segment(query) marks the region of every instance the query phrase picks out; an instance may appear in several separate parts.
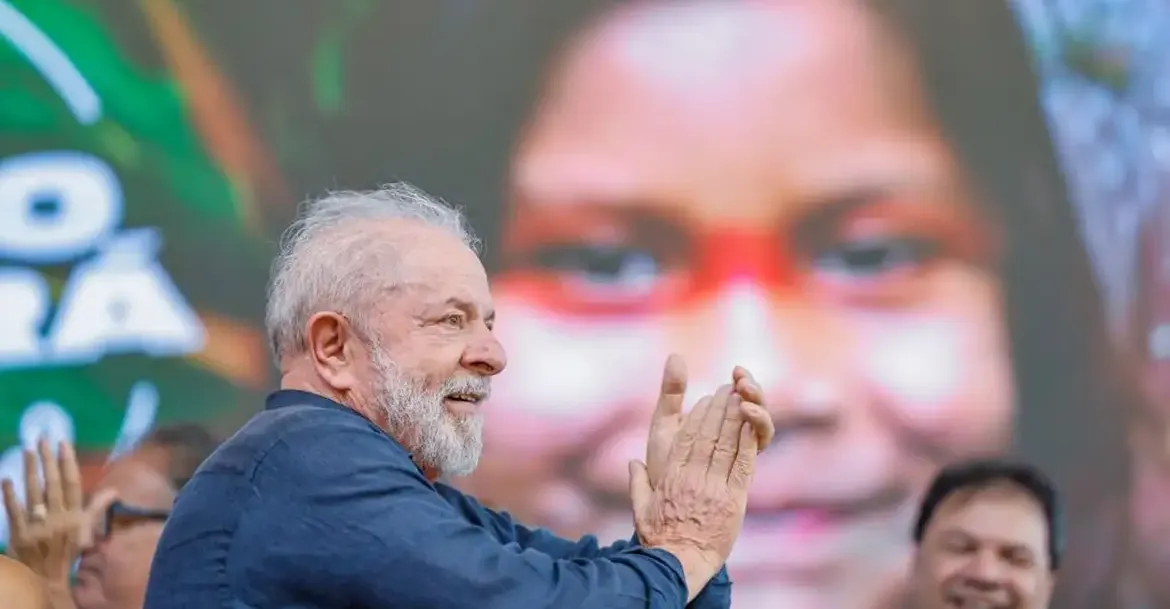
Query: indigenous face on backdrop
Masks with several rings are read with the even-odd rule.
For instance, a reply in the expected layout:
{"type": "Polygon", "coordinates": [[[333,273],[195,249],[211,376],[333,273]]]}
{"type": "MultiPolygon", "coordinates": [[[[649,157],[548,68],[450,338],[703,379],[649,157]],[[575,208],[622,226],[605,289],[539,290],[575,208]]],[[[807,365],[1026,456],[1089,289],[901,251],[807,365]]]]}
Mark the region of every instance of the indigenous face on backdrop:
{"type": "Polygon", "coordinates": [[[909,528],[916,500],[938,466],[949,459],[1005,451],[1012,435],[1013,383],[998,276],[996,233],[974,209],[959,164],[932,119],[911,62],[855,2],[810,1],[663,4],[617,12],[574,42],[558,62],[514,156],[502,256],[504,270],[492,284],[502,321],[498,332],[513,360],[488,407],[484,461],[467,487],[505,500],[511,510],[562,531],[628,535],[626,460],[642,455],[659,363],[671,352],[683,353],[690,370],[692,397],[711,390],[727,368],[738,363],[755,371],[773,408],[799,413],[761,458],[742,536],[731,561],[738,607],[874,607],[898,597],[909,556],[909,528]]]}

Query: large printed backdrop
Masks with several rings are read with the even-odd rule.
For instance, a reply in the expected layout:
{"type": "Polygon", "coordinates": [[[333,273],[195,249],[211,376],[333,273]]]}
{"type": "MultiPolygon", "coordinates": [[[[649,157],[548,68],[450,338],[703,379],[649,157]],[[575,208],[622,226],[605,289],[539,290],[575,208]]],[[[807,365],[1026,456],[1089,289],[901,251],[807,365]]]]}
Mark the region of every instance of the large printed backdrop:
{"type": "MultiPolygon", "coordinates": [[[[1154,432],[1167,414],[1170,299],[1164,270],[1170,161],[1170,16],[1155,3],[1098,0],[1078,3],[1017,2],[1035,75],[1023,55],[946,34],[961,11],[928,9],[929,0],[889,2],[884,21],[850,2],[629,2],[262,0],[239,2],[0,0],[0,450],[0,477],[19,473],[19,448],[44,435],[77,443],[91,484],[105,462],[157,424],[196,420],[227,434],[255,410],[274,382],[262,326],[263,289],[276,238],[305,196],[405,179],[464,206],[485,240],[510,365],[487,408],[487,449],[481,470],[462,485],[529,520],[571,534],[629,535],[623,462],[640,451],[659,366],[671,350],[687,355],[695,394],[721,383],[733,364],[749,365],[781,402],[800,407],[806,422],[762,463],[745,533],[733,561],[738,606],[877,607],[896,595],[906,555],[909,507],[933,467],[950,458],[1013,447],[1057,469],[1084,471],[1062,447],[1074,443],[1103,476],[1061,480],[1091,492],[1073,495],[1073,519],[1117,523],[1105,537],[1141,536],[1132,560],[1110,555],[1149,583],[1170,572],[1170,522],[1157,508],[1170,496],[1165,439],[1154,432]],[[1064,168],[1047,190],[1013,190],[1012,168],[998,167],[994,147],[1019,151],[1028,169],[1064,168]],[[938,66],[964,72],[969,91],[939,75],[938,66]],[[1095,339],[1097,326],[1108,329],[1112,348],[1095,339]],[[1124,381],[1101,380],[1117,363],[1124,381]],[[1093,273],[1077,273],[1087,253],[1093,273]]],[[[975,38],[1011,40],[1010,25],[982,8],[960,16],[975,38]]],[[[1089,590],[1136,579],[1073,557],[1089,590]]],[[[1140,583],[1126,594],[1156,593],[1157,585],[1140,583]]]]}

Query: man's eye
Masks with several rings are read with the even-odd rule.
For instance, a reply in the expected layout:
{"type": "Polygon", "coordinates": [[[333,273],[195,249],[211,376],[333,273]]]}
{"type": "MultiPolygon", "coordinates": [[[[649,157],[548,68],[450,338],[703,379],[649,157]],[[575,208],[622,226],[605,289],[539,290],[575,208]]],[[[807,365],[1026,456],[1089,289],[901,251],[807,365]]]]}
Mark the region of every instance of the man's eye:
{"type": "Polygon", "coordinates": [[[976,545],[965,540],[954,539],[949,541],[944,545],[944,549],[949,553],[957,555],[964,555],[976,551],[976,545]]]}
{"type": "Polygon", "coordinates": [[[464,317],[460,314],[450,314],[443,318],[442,322],[446,325],[458,328],[463,326],[464,321],[464,317]]]}
{"type": "Polygon", "coordinates": [[[819,269],[833,274],[858,279],[875,279],[885,274],[918,267],[937,254],[937,246],[929,241],[915,238],[902,237],[900,238],[881,238],[861,239],[839,243],[821,251],[815,256],[814,263],[819,269]]]}
{"type": "Polygon", "coordinates": [[[1019,568],[1029,568],[1033,566],[1034,562],[1033,557],[1025,553],[1018,552],[1008,553],[1007,559],[1010,564],[1019,568]]]}

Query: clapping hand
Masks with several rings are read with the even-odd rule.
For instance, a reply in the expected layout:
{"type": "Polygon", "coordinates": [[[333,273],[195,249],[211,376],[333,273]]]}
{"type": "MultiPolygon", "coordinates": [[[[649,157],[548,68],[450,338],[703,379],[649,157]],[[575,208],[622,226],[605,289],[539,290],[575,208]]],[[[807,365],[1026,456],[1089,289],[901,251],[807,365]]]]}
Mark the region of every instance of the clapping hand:
{"type": "Polygon", "coordinates": [[[658,408],[655,412],[648,449],[648,461],[655,469],[636,461],[631,463],[631,497],[634,507],[636,529],[643,546],[668,550],[683,564],[690,599],[694,598],[726,561],[739,534],[746,511],[747,495],[754,472],[756,456],[775,434],[771,417],[762,405],[762,391],[746,370],[737,367],[733,373],[733,385],[723,385],[714,395],[702,398],[691,412],[684,416],[681,412],[682,395],[685,390],[685,371],[679,358],[673,356],[667,361],[658,408]]]}
{"type": "MultiPolygon", "coordinates": [[[[671,354],[665,364],[658,398],[652,418],[647,445],[646,467],[652,486],[660,481],[666,466],[669,453],[684,420],[683,405],[688,383],[686,366],[681,356],[671,354]]],[[[733,388],[742,401],[762,407],[753,413],[757,418],[751,422],[757,436],[757,443],[761,450],[770,443],[774,434],[774,427],[762,420],[768,414],[764,409],[763,391],[750,373],[745,368],[736,366],[732,372],[733,388]]]]}

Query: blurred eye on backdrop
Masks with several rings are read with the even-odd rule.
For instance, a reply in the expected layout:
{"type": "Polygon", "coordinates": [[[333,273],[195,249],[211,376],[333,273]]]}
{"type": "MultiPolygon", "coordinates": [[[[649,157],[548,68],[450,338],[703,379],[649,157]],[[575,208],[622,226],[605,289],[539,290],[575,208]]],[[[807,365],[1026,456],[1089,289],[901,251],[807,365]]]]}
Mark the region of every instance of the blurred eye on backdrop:
{"type": "Polygon", "coordinates": [[[545,246],[534,252],[533,258],[540,267],[561,276],[568,286],[581,292],[595,294],[600,297],[643,297],[651,292],[665,268],[661,255],[642,247],[612,244],[566,243],[545,246]]]}
{"type": "Polygon", "coordinates": [[[827,281],[840,284],[851,283],[857,288],[868,289],[878,288],[880,283],[906,279],[908,275],[919,271],[940,253],[941,246],[935,241],[920,236],[904,234],[891,234],[842,239],[828,243],[813,252],[812,265],[815,272],[827,281]]]}
{"type": "Polygon", "coordinates": [[[669,221],[641,211],[607,207],[584,212],[575,206],[567,209],[561,207],[535,212],[540,218],[535,230],[526,230],[527,222],[520,222],[512,241],[506,267],[509,272],[531,278],[552,296],[568,306],[586,307],[584,311],[601,314],[628,314],[654,307],[675,295],[690,266],[688,240],[681,229],[669,221]]]}
{"type": "Polygon", "coordinates": [[[929,294],[940,269],[980,265],[987,252],[987,241],[981,233],[980,224],[966,219],[961,207],[912,201],[878,199],[872,202],[855,202],[827,209],[799,226],[798,238],[793,241],[807,265],[810,286],[829,299],[851,306],[871,307],[909,306],[929,294]]]}

